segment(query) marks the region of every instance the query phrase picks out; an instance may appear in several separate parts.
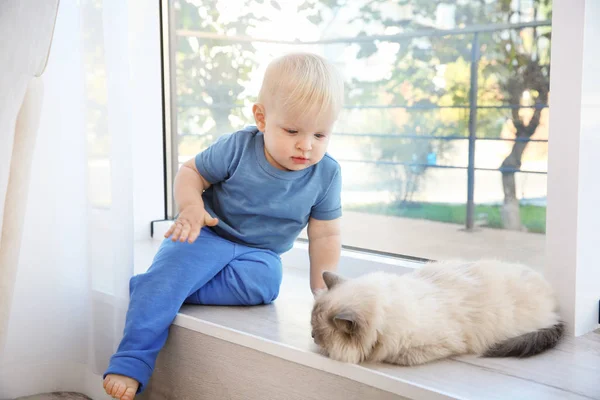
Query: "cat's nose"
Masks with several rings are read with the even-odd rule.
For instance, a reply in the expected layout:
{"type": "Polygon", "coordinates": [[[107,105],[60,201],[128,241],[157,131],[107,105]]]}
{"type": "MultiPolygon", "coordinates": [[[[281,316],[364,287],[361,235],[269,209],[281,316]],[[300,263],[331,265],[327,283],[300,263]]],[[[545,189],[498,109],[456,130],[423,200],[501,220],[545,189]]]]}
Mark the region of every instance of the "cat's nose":
{"type": "Polygon", "coordinates": [[[313,330],[311,333],[311,337],[314,339],[315,338],[315,334],[313,330]]]}

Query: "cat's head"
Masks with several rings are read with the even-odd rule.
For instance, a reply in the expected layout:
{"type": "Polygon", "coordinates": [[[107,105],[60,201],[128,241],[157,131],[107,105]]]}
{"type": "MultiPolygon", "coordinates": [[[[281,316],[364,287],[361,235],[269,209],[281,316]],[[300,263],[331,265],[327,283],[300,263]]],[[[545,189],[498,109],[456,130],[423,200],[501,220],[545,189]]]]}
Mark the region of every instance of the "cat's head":
{"type": "Polygon", "coordinates": [[[328,289],[316,297],[311,316],[312,335],[315,342],[325,354],[334,359],[345,362],[358,363],[364,361],[376,346],[378,337],[378,329],[381,319],[379,307],[377,307],[378,293],[377,288],[369,282],[360,278],[348,280],[334,273],[327,271],[323,273],[323,278],[328,289]]]}

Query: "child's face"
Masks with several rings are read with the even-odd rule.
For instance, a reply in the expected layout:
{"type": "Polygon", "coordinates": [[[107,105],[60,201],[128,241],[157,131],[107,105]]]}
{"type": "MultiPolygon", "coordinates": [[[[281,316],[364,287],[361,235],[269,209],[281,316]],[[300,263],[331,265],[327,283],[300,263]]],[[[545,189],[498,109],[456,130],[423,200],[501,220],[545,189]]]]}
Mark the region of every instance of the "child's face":
{"type": "Polygon", "coordinates": [[[324,156],[327,150],[333,126],[337,116],[332,113],[326,113],[310,112],[303,115],[295,115],[284,110],[280,110],[275,107],[267,112],[262,104],[255,104],[253,110],[258,129],[264,133],[265,149],[265,156],[272,165],[282,170],[296,171],[304,169],[319,162],[324,156]]]}

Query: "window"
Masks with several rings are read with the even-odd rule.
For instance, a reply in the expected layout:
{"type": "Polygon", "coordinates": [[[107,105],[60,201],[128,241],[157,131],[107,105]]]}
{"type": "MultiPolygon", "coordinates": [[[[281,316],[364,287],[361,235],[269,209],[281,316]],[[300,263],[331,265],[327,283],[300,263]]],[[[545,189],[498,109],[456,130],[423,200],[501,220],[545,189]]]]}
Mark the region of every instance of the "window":
{"type": "Polygon", "coordinates": [[[338,0],[171,0],[170,5],[170,56],[172,177],[179,166],[222,135],[254,122],[250,111],[267,64],[272,58],[290,51],[311,51],[325,56],[339,67],[346,79],[346,106],[337,122],[329,153],[341,162],[344,181],[343,244],[352,247],[429,259],[488,257],[522,261],[541,268],[544,261],[550,44],[550,1],[526,0],[507,2],[467,0],[437,4],[430,1],[401,2],[384,0],[343,2],[338,0]]]}

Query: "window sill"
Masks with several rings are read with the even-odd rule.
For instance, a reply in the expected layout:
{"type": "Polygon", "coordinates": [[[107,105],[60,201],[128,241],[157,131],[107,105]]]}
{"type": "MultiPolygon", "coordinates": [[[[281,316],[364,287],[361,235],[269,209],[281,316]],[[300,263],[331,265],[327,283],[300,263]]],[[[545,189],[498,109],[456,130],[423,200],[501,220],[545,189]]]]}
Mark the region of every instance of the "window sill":
{"type": "Polygon", "coordinates": [[[485,359],[472,356],[465,356],[417,367],[401,367],[389,365],[352,365],[337,362],[317,354],[310,336],[310,313],[312,302],[307,276],[301,269],[286,267],[280,296],[272,305],[252,308],[184,306],[174,322],[178,326],[259,351],[296,363],[353,380],[405,397],[417,399],[513,399],[517,398],[538,399],[600,399],[600,387],[597,383],[597,378],[600,373],[600,334],[593,333],[577,338],[567,338],[559,348],[536,357],[524,360],[508,359],[485,359]]]}
{"type": "MultiPolygon", "coordinates": [[[[284,275],[280,296],[272,305],[246,308],[240,307],[222,307],[184,306],[174,321],[175,325],[268,354],[282,359],[359,382],[404,397],[418,399],[505,399],[509,398],[546,399],[600,399],[600,387],[596,382],[600,373],[600,333],[594,332],[578,338],[569,337],[556,349],[530,359],[488,359],[471,356],[463,356],[415,367],[402,367],[384,364],[351,365],[337,362],[318,354],[310,336],[310,313],[313,301],[308,282],[308,256],[306,243],[297,243],[294,248],[283,256],[284,275]]],[[[416,268],[420,263],[344,250],[340,270],[344,275],[353,276],[376,269],[404,273],[416,268]]],[[[161,233],[155,233],[151,251],[146,243],[135,252],[150,260],[162,238],[161,233]]]]}

